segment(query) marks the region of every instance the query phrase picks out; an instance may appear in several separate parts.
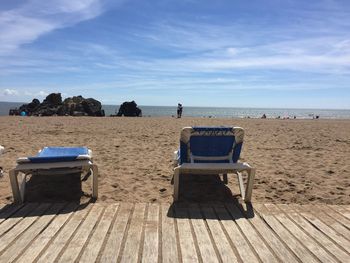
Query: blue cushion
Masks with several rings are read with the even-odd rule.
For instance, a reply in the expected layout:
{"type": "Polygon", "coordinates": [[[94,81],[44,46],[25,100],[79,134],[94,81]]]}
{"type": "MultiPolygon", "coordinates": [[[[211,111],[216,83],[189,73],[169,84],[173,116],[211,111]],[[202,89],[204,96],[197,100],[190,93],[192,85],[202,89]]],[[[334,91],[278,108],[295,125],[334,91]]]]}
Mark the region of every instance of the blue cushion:
{"type": "MultiPolygon", "coordinates": [[[[215,127],[201,127],[192,127],[193,130],[197,132],[203,132],[201,131],[209,132],[210,135],[200,136],[196,135],[192,135],[190,138],[189,144],[193,155],[210,157],[211,156],[224,156],[228,155],[234,144],[232,160],[235,164],[239,159],[242,148],[242,143],[235,144],[235,136],[223,136],[226,131],[230,134],[232,134],[232,127],[225,127],[221,126],[215,127]]],[[[188,149],[188,145],[180,140],[180,164],[184,163],[189,162],[188,149]]],[[[216,163],[229,162],[228,160],[218,161],[203,161],[195,160],[195,162],[214,162],[216,163]]]]}
{"type": "Polygon", "coordinates": [[[60,162],[75,161],[79,155],[87,155],[89,154],[88,149],[87,147],[45,147],[37,156],[33,157],[28,157],[29,161],[33,163],[43,163],[56,162],[60,162]]]}
{"type": "Polygon", "coordinates": [[[231,152],[234,141],[234,137],[232,136],[191,136],[190,141],[190,145],[192,154],[196,156],[208,156],[206,157],[215,156],[226,156],[231,152]]]}

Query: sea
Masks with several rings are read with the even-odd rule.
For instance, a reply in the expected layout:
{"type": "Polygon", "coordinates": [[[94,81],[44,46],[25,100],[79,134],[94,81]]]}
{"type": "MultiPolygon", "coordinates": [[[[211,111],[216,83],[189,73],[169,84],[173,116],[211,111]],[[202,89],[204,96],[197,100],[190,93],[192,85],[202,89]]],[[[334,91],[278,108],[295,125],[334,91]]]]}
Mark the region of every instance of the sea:
{"type": "MultiPolygon", "coordinates": [[[[260,118],[264,113],[269,118],[294,118],[294,116],[298,119],[311,119],[317,116],[322,119],[350,119],[350,110],[346,109],[342,110],[338,109],[299,109],[277,108],[252,108],[218,107],[199,107],[183,106],[183,117],[197,117],[220,118],[260,118]]],[[[176,116],[176,112],[177,106],[144,106],[140,105],[139,107],[142,111],[142,116],[147,117],[176,116]]],[[[0,116],[4,116],[9,114],[9,109],[21,106],[24,103],[8,102],[0,102],[0,116]]],[[[120,105],[102,105],[106,115],[107,116],[114,114],[118,111],[120,105]]]]}

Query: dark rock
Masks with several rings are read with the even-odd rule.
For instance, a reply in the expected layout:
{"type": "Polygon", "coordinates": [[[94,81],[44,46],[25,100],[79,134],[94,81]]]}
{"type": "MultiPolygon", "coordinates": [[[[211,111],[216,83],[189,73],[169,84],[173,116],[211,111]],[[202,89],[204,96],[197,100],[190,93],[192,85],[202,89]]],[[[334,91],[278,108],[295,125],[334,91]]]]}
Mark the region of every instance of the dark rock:
{"type": "MultiPolygon", "coordinates": [[[[18,115],[22,112],[24,111],[25,112],[29,115],[33,115],[31,114],[36,111],[40,105],[40,101],[37,99],[33,99],[31,103],[25,104],[23,104],[23,105],[19,107],[18,111],[18,115]]],[[[10,114],[11,116],[11,113],[10,114]]]]}
{"type": "Polygon", "coordinates": [[[142,116],[142,112],[140,108],[138,108],[136,103],[134,102],[136,101],[133,101],[129,102],[125,102],[121,105],[117,114],[117,116],[137,117],[141,117],[142,116]]]}
{"type": "Polygon", "coordinates": [[[74,112],[70,115],[75,116],[88,116],[88,114],[84,112],[80,111],[72,111],[74,112]]]}
{"type": "Polygon", "coordinates": [[[63,115],[82,116],[79,114],[84,113],[83,115],[90,116],[105,116],[104,111],[100,102],[92,98],[90,98],[86,99],[81,96],[73,96],[75,97],[65,99],[63,102],[63,105],[59,115],[63,115]]]}
{"type": "Polygon", "coordinates": [[[37,99],[33,99],[32,102],[27,105],[27,108],[31,111],[33,111],[40,106],[40,101],[37,99]]]}
{"type": "Polygon", "coordinates": [[[14,109],[9,112],[10,115],[18,115],[24,111],[29,116],[50,116],[57,115],[64,116],[68,115],[73,116],[105,116],[102,106],[100,102],[92,98],[86,99],[81,96],[75,96],[71,98],[67,98],[62,103],[62,98],[60,93],[53,93],[49,95],[41,104],[39,100],[35,99],[30,103],[22,105],[19,109],[14,109]]]}
{"type": "Polygon", "coordinates": [[[82,105],[81,104],[83,100],[83,97],[81,96],[73,96],[75,97],[68,98],[63,101],[63,103],[62,107],[59,112],[59,115],[69,115],[74,116],[74,112],[83,112],[84,110],[82,105]]]}
{"type": "Polygon", "coordinates": [[[14,108],[9,110],[9,115],[11,116],[20,115],[20,112],[18,108],[14,108]]]}
{"type": "Polygon", "coordinates": [[[82,105],[86,113],[90,116],[105,116],[104,110],[102,110],[102,106],[100,102],[92,98],[89,98],[82,101],[82,105]]]}
{"type": "Polygon", "coordinates": [[[45,104],[57,106],[62,104],[62,100],[61,93],[52,93],[50,94],[49,94],[43,102],[43,104],[45,104]]]}

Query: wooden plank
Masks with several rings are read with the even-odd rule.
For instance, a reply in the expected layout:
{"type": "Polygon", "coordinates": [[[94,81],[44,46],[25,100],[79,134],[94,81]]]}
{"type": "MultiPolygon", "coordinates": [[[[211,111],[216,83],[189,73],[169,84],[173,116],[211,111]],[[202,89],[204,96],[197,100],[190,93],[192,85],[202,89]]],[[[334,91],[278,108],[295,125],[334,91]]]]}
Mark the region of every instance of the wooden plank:
{"type": "Polygon", "coordinates": [[[342,262],[346,262],[349,258],[349,255],[332,242],[325,234],[312,225],[304,218],[300,215],[289,205],[278,205],[279,208],[283,211],[288,214],[288,216],[306,232],[311,236],[318,242],[335,257],[342,262]]]}
{"type": "Polygon", "coordinates": [[[2,221],[2,219],[5,219],[3,215],[7,213],[4,212],[9,209],[18,206],[16,207],[20,207],[18,205],[6,204],[0,204],[0,224],[2,221]]]}
{"type": "Polygon", "coordinates": [[[255,209],[265,221],[285,243],[294,253],[302,262],[318,262],[305,247],[287,231],[281,223],[272,215],[266,209],[263,205],[255,204],[254,207],[255,209]]]}
{"type": "Polygon", "coordinates": [[[220,257],[223,263],[224,262],[238,262],[238,260],[233,248],[231,246],[222,228],[218,219],[215,214],[213,208],[208,205],[205,205],[201,207],[207,224],[209,228],[216,246],[220,257]]]}
{"type": "Polygon", "coordinates": [[[161,207],[161,223],[162,229],[161,233],[162,239],[161,245],[162,243],[162,262],[167,262],[172,263],[179,262],[177,243],[175,228],[175,224],[173,207],[168,205],[169,204],[162,204],[161,207]]]}
{"type": "Polygon", "coordinates": [[[39,255],[42,250],[46,247],[60,229],[73,213],[70,213],[77,208],[77,204],[73,203],[69,203],[54,219],[40,235],[36,238],[34,242],[32,242],[30,246],[21,256],[16,262],[21,263],[33,262],[39,255]]]}
{"type": "Polygon", "coordinates": [[[232,204],[227,204],[226,206],[228,210],[235,219],[236,222],[242,231],[242,232],[246,237],[251,244],[254,250],[255,250],[262,262],[279,262],[276,258],[271,252],[264,242],[259,236],[249,222],[244,216],[237,206],[232,204]]]}
{"type": "MultiPolygon", "coordinates": [[[[38,206],[31,212],[30,212],[28,217],[21,221],[13,227],[10,231],[5,233],[1,238],[0,247],[0,254],[4,251],[6,247],[8,247],[11,243],[12,242],[22,234],[23,234],[25,230],[43,214],[50,206],[51,205],[46,203],[38,206]]],[[[37,205],[29,206],[28,204],[29,208],[34,207],[37,205]]]]}
{"type": "Polygon", "coordinates": [[[251,223],[264,239],[266,242],[279,258],[281,262],[298,262],[298,261],[294,255],[282,242],[271,229],[261,218],[259,215],[255,214],[255,215],[248,219],[251,223]]]}
{"type": "Polygon", "coordinates": [[[133,210],[133,204],[127,203],[121,203],[118,210],[117,216],[113,224],[113,226],[106,243],[100,259],[101,262],[117,262],[118,256],[120,253],[122,246],[123,237],[126,235],[125,231],[127,227],[128,222],[133,210]]]}
{"type": "Polygon", "coordinates": [[[159,204],[150,204],[148,208],[147,220],[145,223],[145,234],[143,250],[141,262],[150,263],[158,262],[159,250],[159,214],[160,210],[159,208],[159,204]]]}
{"type": "Polygon", "coordinates": [[[250,262],[259,262],[258,258],[257,257],[254,253],[252,249],[240,231],[236,223],[232,218],[226,209],[223,205],[215,205],[214,208],[225,230],[233,245],[236,249],[237,250],[241,260],[243,261],[250,262]]]}
{"type": "Polygon", "coordinates": [[[326,211],[322,208],[325,206],[314,206],[313,210],[309,205],[305,205],[305,210],[307,211],[311,211],[315,216],[320,218],[321,222],[322,221],[327,225],[331,227],[340,234],[344,236],[345,238],[350,237],[350,230],[343,225],[339,223],[336,219],[328,215],[326,211]]]}
{"type": "Polygon", "coordinates": [[[134,210],[130,224],[129,230],[128,231],[124,249],[122,252],[121,262],[138,262],[139,258],[139,254],[143,227],[144,217],[145,216],[146,204],[142,203],[137,203],[134,210]]]}
{"type": "MultiPolygon", "coordinates": [[[[52,206],[42,215],[17,239],[12,244],[1,256],[1,260],[4,262],[12,262],[20,255],[22,251],[24,251],[26,247],[30,245],[31,243],[37,236],[52,220],[60,210],[64,207],[64,203],[59,203],[52,206]]],[[[31,248],[28,249],[31,251],[31,248]]]]}
{"type": "Polygon", "coordinates": [[[349,233],[350,225],[350,219],[348,219],[336,211],[327,206],[323,205],[324,206],[317,206],[317,208],[321,211],[325,213],[327,213],[328,216],[334,219],[341,224],[342,224],[343,228],[344,226],[346,230],[347,231],[342,233],[344,237],[350,236],[350,231],[349,233]]]}
{"type": "Polygon", "coordinates": [[[0,236],[1,236],[11,228],[19,222],[28,214],[35,209],[38,205],[39,204],[33,203],[32,203],[25,206],[15,206],[11,207],[5,211],[2,215],[3,216],[0,220],[2,222],[3,222],[0,226],[0,236]]]}
{"type": "Polygon", "coordinates": [[[211,240],[211,238],[209,234],[204,220],[205,220],[197,204],[193,204],[189,206],[189,213],[194,232],[202,259],[206,262],[219,262],[217,254],[214,247],[215,246],[211,240]]]}
{"type": "Polygon", "coordinates": [[[329,207],[340,214],[344,217],[348,219],[349,221],[350,219],[350,211],[343,206],[334,205],[330,205],[329,207]]]}
{"type": "Polygon", "coordinates": [[[191,227],[189,219],[188,220],[189,216],[185,207],[179,205],[175,205],[174,207],[178,231],[179,241],[181,252],[182,258],[182,262],[186,263],[189,262],[197,262],[199,261],[198,256],[196,250],[194,237],[192,235],[191,227]]]}
{"type": "Polygon", "coordinates": [[[90,211],[91,205],[86,207],[81,205],[64,226],[53,239],[50,244],[45,250],[40,257],[37,262],[45,263],[50,262],[54,262],[55,260],[78,227],[84,219],[87,213],[90,211]]]}
{"type": "Polygon", "coordinates": [[[317,243],[308,235],[283,213],[278,212],[281,211],[275,205],[271,204],[265,206],[269,209],[275,209],[273,210],[278,211],[275,215],[275,216],[293,235],[295,237],[311,252],[322,262],[336,262],[336,260],[330,255],[317,243]]]}
{"type": "Polygon", "coordinates": [[[89,236],[92,232],[100,216],[104,209],[105,208],[97,204],[94,204],[90,212],[87,216],[83,222],[79,227],[77,231],[71,240],[67,245],[62,255],[58,258],[58,262],[73,262],[77,260],[81,251],[89,236]]]}
{"type": "Polygon", "coordinates": [[[24,206],[22,205],[8,205],[2,209],[0,216],[0,224],[2,224],[4,222],[15,213],[24,206]]]}
{"type": "Polygon", "coordinates": [[[92,236],[84,250],[79,262],[95,262],[99,254],[101,248],[106,237],[108,231],[116,213],[118,209],[119,204],[110,204],[112,205],[108,205],[92,236]]]}
{"type": "Polygon", "coordinates": [[[60,204],[27,204],[21,207],[10,206],[0,212],[0,219],[4,219],[0,225],[0,262],[11,262],[69,262],[73,261],[92,262],[98,261],[105,262],[185,262],[189,261],[206,262],[267,262],[271,262],[275,259],[285,262],[305,261],[310,262],[347,262],[350,257],[349,222],[349,209],[345,206],[254,205],[257,212],[252,218],[245,218],[241,210],[233,204],[204,205],[192,204],[175,206],[174,214],[167,204],[149,204],[147,210],[145,204],[135,204],[139,207],[132,213],[132,204],[109,204],[105,210],[106,205],[94,204],[100,209],[93,208],[89,214],[90,207],[73,212],[76,205],[70,204],[58,214],[60,204]]]}
{"type": "Polygon", "coordinates": [[[350,242],[346,239],[340,234],[317,218],[312,214],[304,211],[305,207],[303,208],[299,205],[292,205],[293,209],[297,210],[300,214],[321,231],[335,242],[349,253],[350,253],[350,242]]]}

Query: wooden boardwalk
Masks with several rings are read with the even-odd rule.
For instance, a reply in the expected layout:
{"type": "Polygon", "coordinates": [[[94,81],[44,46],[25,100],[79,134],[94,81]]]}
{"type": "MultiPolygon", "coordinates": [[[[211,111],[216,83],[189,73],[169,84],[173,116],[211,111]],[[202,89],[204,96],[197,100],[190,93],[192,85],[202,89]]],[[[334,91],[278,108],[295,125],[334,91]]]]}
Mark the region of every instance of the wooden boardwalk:
{"type": "Polygon", "coordinates": [[[137,203],[91,204],[79,205],[72,203],[31,203],[21,206],[0,206],[0,262],[134,262],[283,262],[350,262],[350,206],[315,206],[256,204],[252,207],[243,207],[238,204],[176,204],[178,205],[137,203]]]}

